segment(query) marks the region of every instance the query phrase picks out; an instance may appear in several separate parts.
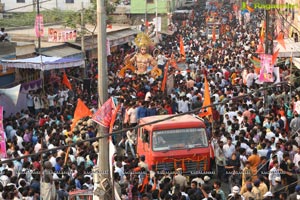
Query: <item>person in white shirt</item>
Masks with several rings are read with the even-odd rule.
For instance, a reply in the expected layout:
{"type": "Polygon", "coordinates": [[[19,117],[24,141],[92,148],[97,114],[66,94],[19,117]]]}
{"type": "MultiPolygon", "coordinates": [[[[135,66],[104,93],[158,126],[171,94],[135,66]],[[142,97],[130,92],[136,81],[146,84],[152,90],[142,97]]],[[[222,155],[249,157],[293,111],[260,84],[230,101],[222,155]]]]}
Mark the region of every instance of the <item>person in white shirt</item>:
{"type": "Polygon", "coordinates": [[[55,105],[54,102],[55,97],[56,99],[57,94],[49,94],[48,93],[47,98],[49,105],[49,109],[52,110],[53,110],[55,105]]]}
{"type": "Polygon", "coordinates": [[[129,119],[129,123],[130,127],[133,127],[137,125],[137,105],[135,104],[133,105],[131,105],[133,106],[129,108],[127,112],[129,119]]]}
{"type": "Polygon", "coordinates": [[[298,163],[299,163],[300,159],[300,148],[298,148],[297,152],[294,156],[293,163],[296,165],[294,166],[300,167],[298,163]]]}
{"type": "Polygon", "coordinates": [[[129,145],[133,157],[136,158],[135,150],[134,149],[133,145],[135,145],[136,141],[136,135],[134,129],[130,129],[132,130],[128,130],[126,133],[127,137],[127,140],[125,142],[125,151],[127,156],[127,149],[128,145],[129,145]]]}
{"type": "Polygon", "coordinates": [[[31,114],[34,114],[34,103],[33,98],[32,91],[29,91],[27,95],[26,96],[26,101],[27,107],[31,114]]]}
{"type": "Polygon", "coordinates": [[[231,158],[231,156],[235,150],[235,147],[232,143],[232,139],[231,137],[227,137],[227,143],[223,145],[223,150],[226,160],[227,160],[231,158]]]}
{"type": "Polygon", "coordinates": [[[268,178],[270,182],[270,186],[271,190],[273,186],[274,187],[276,184],[276,178],[281,178],[280,172],[279,165],[277,160],[274,160],[273,163],[273,167],[270,171],[268,178]]]}
{"type": "Polygon", "coordinates": [[[120,177],[120,183],[121,185],[124,181],[124,178],[125,174],[122,168],[122,163],[119,161],[117,161],[114,172],[118,173],[120,177]]]}

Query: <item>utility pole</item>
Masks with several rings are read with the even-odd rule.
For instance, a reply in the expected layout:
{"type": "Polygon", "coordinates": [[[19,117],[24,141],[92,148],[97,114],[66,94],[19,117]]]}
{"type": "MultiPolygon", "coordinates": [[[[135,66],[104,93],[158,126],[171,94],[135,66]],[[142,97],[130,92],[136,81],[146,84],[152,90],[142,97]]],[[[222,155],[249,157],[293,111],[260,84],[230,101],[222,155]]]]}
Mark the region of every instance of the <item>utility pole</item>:
{"type": "MultiPolygon", "coordinates": [[[[268,55],[272,55],[273,53],[273,48],[274,30],[274,20],[275,16],[274,14],[274,10],[273,8],[269,10],[267,8],[265,11],[265,19],[266,23],[265,34],[265,54],[268,55]]],[[[269,107],[268,109],[269,103],[267,99],[268,94],[268,90],[265,90],[264,93],[264,110],[265,114],[269,114],[265,112],[269,110],[269,107]]],[[[266,3],[268,4],[272,4],[273,2],[273,0],[267,0],[266,3]]],[[[267,87],[268,85],[269,84],[265,82],[263,87],[267,87]]]]}
{"type": "Polygon", "coordinates": [[[145,0],[145,15],[144,24],[146,27],[147,17],[147,8],[148,10],[147,6],[148,8],[147,0],[145,0]]]}
{"type": "MultiPolygon", "coordinates": [[[[98,51],[97,56],[98,54],[98,86],[99,104],[99,108],[106,101],[108,97],[107,86],[107,64],[106,41],[106,16],[104,4],[104,0],[97,0],[97,35],[98,51]]],[[[94,195],[94,199],[100,199],[102,200],[111,199],[109,192],[113,189],[111,182],[109,178],[110,174],[109,161],[109,137],[106,137],[99,139],[98,144],[98,170],[97,175],[98,173],[98,183],[95,184],[95,194],[97,190],[103,195],[94,195]]],[[[97,136],[103,136],[108,134],[108,129],[102,126],[99,126],[99,130],[97,136]]]]}
{"type": "MultiPolygon", "coordinates": [[[[41,36],[39,36],[38,39],[38,50],[40,56],[41,42],[41,36]]],[[[40,9],[39,0],[35,0],[37,1],[37,16],[41,15],[40,14],[40,9]]],[[[40,34],[40,28],[41,30],[40,24],[39,22],[38,25],[38,31],[40,34]]]]}
{"type": "Polygon", "coordinates": [[[86,58],[85,45],[85,41],[84,41],[85,39],[84,34],[85,36],[84,32],[85,28],[84,23],[84,6],[82,1],[81,6],[81,45],[82,55],[84,60],[83,69],[83,78],[85,79],[87,75],[86,62],[86,58]]]}
{"type": "Polygon", "coordinates": [[[156,17],[155,15],[156,19],[156,25],[155,23],[156,29],[156,41],[159,42],[158,37],[158,0],[155,0],[156,4],[155,7],[156,5],[156,17]]]}

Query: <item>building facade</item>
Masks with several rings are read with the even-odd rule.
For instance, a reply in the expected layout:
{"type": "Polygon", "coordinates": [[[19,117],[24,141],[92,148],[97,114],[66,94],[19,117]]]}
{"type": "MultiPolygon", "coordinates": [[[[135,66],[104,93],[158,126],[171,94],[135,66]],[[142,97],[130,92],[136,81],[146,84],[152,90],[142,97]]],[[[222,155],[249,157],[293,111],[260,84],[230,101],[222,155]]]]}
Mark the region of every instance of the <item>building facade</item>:
{"type": "Polygon", "coordinates": [[[84,8],[91,6],[91,0],[80,0],[80,4],[78,1],[74,0],[1,0],[1,2],[2,8],[4,12],[29,12],[36,11],[37,9],[37,1],[39,1],[41,11],[42,10],[52,9],[69,10],[74,10],[72,11],[80,10],[82,5],[81,4],[82,1],[84,8]]]}

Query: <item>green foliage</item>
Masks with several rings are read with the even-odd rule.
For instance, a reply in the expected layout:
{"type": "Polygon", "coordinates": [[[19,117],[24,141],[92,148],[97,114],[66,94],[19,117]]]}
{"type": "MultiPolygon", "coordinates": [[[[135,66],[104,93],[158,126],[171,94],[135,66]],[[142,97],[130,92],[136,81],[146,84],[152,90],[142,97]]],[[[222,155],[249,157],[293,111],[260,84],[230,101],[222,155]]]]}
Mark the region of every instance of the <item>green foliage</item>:
{"type": "MultiPolygon", "coordinates": [[[[13,14],[10,18],[5,18],[1,20],[0,21],[0,27],[11,27],[30,26],[34,26],[35,20],[36,12],[29,12],[27,13],[17,13],[13,14]]],[[[52,9],[54,10],[41,11],[42,16],[43,14],[44,23],[62,23],[67,19],[69,15],[72,15],[73,11],[63,11],[56,9],[52,9]]]]}
{"type": "MultiPolygon", "coordinates": [[[[97,4],[96,0],[92,0],[91,3],[92,3],[90,7],[88,8],[84,8],[83,12],[84,20],[83,18],[83,22],[84,26],[86,24],[93,25],[96,29],[97,21],[97,4]]],[[[74,12],[73,15],[69,15],[66,19],[65,24],[66,26],[74,28],[82,26],[81,25],[81,13],[79,12],[74,12]]],[[[105,0],[105,2],[104,4],[107,16],[107,20],[109,23],[110,19],[109,15],[113,14],[113,13],[116,9],[116,5],[118,4],[120,0],[105,0]]],[[[80,35],[85,34],[87,30],[82,30],[84,31],[78,32],[80,35]]],[[[93,33],[95,30],[95,29],[91,32],[93,33]]]]}
{"type": "MultiPolygon", "coordinates": [[[[60,23],[64,24],[69,27],[75,28],[81,25],[81,21],[80,12],[70,11],[64,11],[57,9],[41,11],[45,24],[50,23],[60,23]]],[[[11,18],[0,19],[0,27],[7,27],[5,28],[11,27],[30,26],[34,26],[35,20],[36,12],[30,12],[26,13],[18,13],[12,14],[11,18]]],[[[88,24],[96,26],[97,22],[97,13],[96,11],[97,7],[96,0],[91,0],[92,3],[90,7],[84,9],[84,24],[88,24]]],[[[105,0],[105,7],[107,16],[111,15],[116,9],[116,5],[118,4],[120,0],[105,0]]],[[[109,22],[110,17],[108,17],[109,22]]]]}

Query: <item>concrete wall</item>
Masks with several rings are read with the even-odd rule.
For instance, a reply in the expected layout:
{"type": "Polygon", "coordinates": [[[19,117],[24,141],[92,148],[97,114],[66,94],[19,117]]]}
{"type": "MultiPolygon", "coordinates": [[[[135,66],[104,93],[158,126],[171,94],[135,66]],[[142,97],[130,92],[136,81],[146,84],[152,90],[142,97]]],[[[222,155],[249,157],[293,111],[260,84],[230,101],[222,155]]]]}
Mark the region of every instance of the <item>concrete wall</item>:
{"type": "MultiPolygon", "coordinates": [[[[74,3],[66,3],[66,0],[39,0],[40,4],[40,9],[42,10],[49,9],[53,9],[55,8],[63,10],[80,10],[81,8],[81,2],[83,2],[85,8],[90,6],[91,5],[90,0],[83,0],[77,1],[79,0],[74,0],[74,3]]],[[[36,11],[37,7],[36,6],[36,1],[38,0],[24,0],[24,3],[17,3],[17,0],[1,0],[1,3],[4,4],[4,8],[5,12],[29,12],[36,11]]]]}
{"type": "Polygon", "coordinates": [[[156,4],[157,6],[157,12],[160,14],[166,14],[170,11],[174,10],[175,9],[174,6],[178,6],[183,4],[184,2],[184,0],[162,0],[153,0],[153,3],[148,3],[146,6],[146,0],[131,0],[131,4],[130,11],[131,14],[142,14],[147,12],[147,14],[152,14],[156,12],[156,4]]]}

